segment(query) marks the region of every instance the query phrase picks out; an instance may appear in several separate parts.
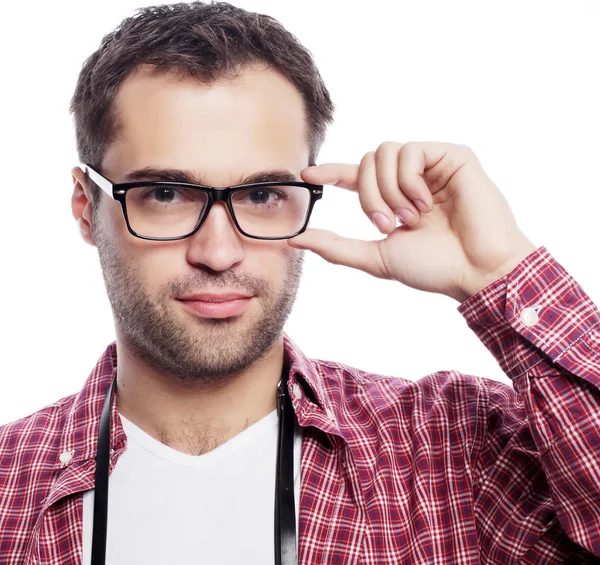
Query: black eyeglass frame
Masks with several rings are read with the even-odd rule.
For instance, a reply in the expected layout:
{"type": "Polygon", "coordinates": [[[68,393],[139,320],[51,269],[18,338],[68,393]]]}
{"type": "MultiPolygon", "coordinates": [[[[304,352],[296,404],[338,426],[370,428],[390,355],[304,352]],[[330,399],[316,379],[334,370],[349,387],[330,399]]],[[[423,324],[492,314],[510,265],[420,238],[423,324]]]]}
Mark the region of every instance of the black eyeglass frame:
{"type": "Polygon", "coordinates": [[[252,239],[267,240],[275,240],[290,239],[304,232],[307,227],[315,204],[323,195],[323,186],[299,181],[271,182],[252,183],[220,188],[186,183],[163,181],[139,181],[124,183],[116,183],[102,175],[89,165],[85,164],[82,169],[96,185],[112,198],[120,203],[128,231],[134,236],[142,239],[156,241],[171,241],[184,239],[192,236],[201,228],[214,202],[225,202],[235,226],[241,234],[252,239]],[[196,225],[191,232],[183,236],[171,237],[152,237],[140,235],[133,230],[130,224],[126,206],[126,194],[128,190],[144,186],[149,187],[166,188],[181,187],[200,190],[208,194],[208,202],[196,225]],[[310,193],[310,202],[304,223],[301,229],[291,235],[272,237],[251,235],[243,230],[237,220],[231,200],[233,192],[250,188],[275,187],[277,186],[296,186],[308,189],[310,193]]]}

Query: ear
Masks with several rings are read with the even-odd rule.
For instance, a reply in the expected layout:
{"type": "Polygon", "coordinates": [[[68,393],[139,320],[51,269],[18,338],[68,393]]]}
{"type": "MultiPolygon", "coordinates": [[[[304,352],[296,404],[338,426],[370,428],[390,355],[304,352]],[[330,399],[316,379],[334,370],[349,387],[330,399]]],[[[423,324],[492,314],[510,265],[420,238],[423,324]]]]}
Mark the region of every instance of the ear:
{"type": "Polygon", "coordinates": [[[85,174],[81,168],[77,166],[71,170],[74,187],[71,201],[72,213],[78,224],[81,236],[85,242],[92,246],[96,246],[95,240],[93,234],[92,203],[90,192],[86,182],[85,174]]]}

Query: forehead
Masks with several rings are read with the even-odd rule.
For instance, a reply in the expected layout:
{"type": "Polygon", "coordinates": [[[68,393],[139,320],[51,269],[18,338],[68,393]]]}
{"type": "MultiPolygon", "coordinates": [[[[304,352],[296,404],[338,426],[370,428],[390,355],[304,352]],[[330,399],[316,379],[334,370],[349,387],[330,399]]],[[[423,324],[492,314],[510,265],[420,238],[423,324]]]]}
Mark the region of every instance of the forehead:
{"type": "Polygon", "coordinates": [[[204,176],[211,175],[213,182],[234,183],[236,177],[263,169],[282,168],[300,171],[308,163],[307,126],[303,101],[299,91],[284,77],[270,68],[248,68],[233,80],[220,80],[211,84],[202,84],[191,77],[162,72],[152,74],[148,68],[142,67],[127,77],[120,88],[114,105],[120,129],[117,139],[107,150],[103,165],[116,179],[131,170],[146,167],[196,170],[204,176]]]}

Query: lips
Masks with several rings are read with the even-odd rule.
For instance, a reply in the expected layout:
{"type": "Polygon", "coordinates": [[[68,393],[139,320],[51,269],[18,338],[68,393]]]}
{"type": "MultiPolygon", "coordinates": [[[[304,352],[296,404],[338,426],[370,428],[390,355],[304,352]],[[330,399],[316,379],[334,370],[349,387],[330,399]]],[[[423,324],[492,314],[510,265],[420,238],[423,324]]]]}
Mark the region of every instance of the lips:
{"type": "Polygon", "coordinates": [[[179,300],[188,301],[197,301],[213,303],[227,302],[229,301],[242,299],[251,298],[252,295],[236,293],[216,294],[210,294],[199,294],[178,298],[179,300]]]}
{"type": "Polygon", "coordinates": [[[206,293],[191,295],[176,299],[181,302],[188,312],[198,317],[205,318],[229,318],[241,315],[248,307],[253,297],[249,295],[238,293],[231,293],[217,294],[206,293]]]}

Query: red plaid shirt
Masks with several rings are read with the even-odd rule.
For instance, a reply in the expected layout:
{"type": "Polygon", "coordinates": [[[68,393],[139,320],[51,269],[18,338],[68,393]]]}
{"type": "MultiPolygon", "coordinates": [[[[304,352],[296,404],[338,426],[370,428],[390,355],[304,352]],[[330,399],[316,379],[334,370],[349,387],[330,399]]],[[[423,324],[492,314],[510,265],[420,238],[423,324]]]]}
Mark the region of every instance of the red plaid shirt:
{"type": "MultiPolygon", "coordinates": [[[[300,565],[343,564],[524,564],[597,563],[600,549],[600,313],[582,289],[544,248],[539,248],[507,275],[464,302],[458,309],[513,382],[514,389],[502,383],[447,370],[413,381],[370,374],[338,363],[309,360],[285,336],[285,347],[291,361],[289,388],[303,437],[299,531],[299,561],[300,565]]],[[[94,487],[96,443],[101,406],[116,363],[116,346],[110,345],[80,392],[61,400],[32,415],[0,428],[0,564],[80,565],[82,561],[82,492],[94,487]],[[69,463],[61,463],[60,455],[66,451],[73,455],[69,463]]],[[[112,466],[126,449],[127,439],[113,402],[112,466]]]]}

